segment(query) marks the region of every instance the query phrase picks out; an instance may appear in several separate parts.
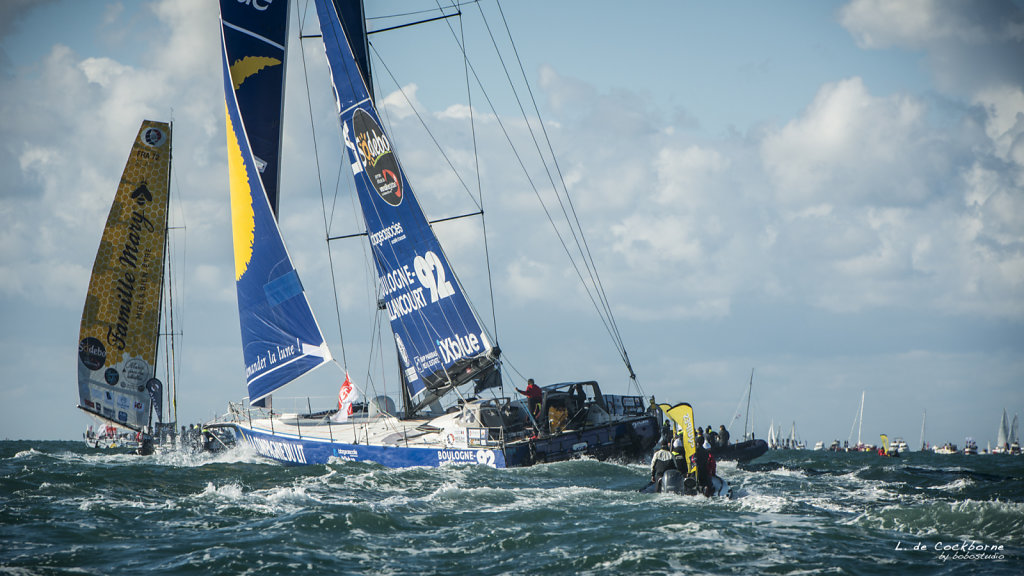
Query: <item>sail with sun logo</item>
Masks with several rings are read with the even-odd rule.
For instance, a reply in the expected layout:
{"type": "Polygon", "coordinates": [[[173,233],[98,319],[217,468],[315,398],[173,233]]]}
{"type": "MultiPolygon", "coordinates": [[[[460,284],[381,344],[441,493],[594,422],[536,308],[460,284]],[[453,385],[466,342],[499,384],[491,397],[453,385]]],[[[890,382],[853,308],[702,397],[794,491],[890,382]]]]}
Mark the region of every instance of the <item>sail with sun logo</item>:
{"type": "Polygon", "coordinates": [[[169,189],[171,133],[170,124],[147,120],[143,122],[135,141],[112,204],[94,264],[81,322],[77,367],[80,403],[79,408],[102,419],[136,430],[148,425],[154,398],[162,394],[162,384],[154,378],[159,332],[161,292],[163,281],[169,189]]]}
{"type": "MultiPolygon", "coordinates": [[[[280,127],[279,113],[276,109],[242,108],[242,95],[246,84],[273,67],[257,70],[247,67],[244,74],[253,74],[243,79],[236,75],[235,63],[246,60],[250,53],[239,50],[229,55],[228,36],[238,32],[240,25],[226,20],[237,8],[256,23],[267,17],[271,10],[285,10],[270,20],[287,20],[286,2],[264,3],[239,3],[228,0],[222,3],[223,18],[222,57],[226,109],[228,156],[236,285],[245,369],[250,403],[261,406],[271,393],[332,358],[321,331],[314,317],[300,280],[286,249],[266,191],[267,172],[259,170],[266,160],[257,156],[249,127],[269,122],[280,127]]],[[[254,28],[246,34],[253,40],[275,46],[261,33],[274,27],[254,28]]],[[[261,47],[251,52],[264,58],[267,52],[261,47]]]]}
{"type": "Polygon", "coordinates": [[[338,105],[342,131],[378,275],[378,297],[387,309],[399,354],[408,395],[408,410],[413,413],[463,383],[488,381],[499,352],[490,343],[468,301],[401,168],[389,138],[383,129],[365,81],[360,72],[334,6],[330,0],[317,0],[316,5],[338,105]]]}
{"type": "Polygon", "coordinates": [[[277,215],[281,148],[281,127],[283,116],[289,2],[287,0],[244,2],[236,0],[220,1],[223,45],[228,60],[233,92],[241,115],[245,120],[245,131],[248,137],[254,161],[273,213],[277,215]]]}

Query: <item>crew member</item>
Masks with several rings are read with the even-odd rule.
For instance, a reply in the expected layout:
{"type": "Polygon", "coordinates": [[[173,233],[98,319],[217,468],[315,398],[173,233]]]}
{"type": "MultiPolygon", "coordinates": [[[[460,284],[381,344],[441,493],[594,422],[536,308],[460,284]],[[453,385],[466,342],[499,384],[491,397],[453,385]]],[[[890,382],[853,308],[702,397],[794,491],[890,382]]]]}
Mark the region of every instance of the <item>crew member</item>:
{"type": "Polygon", "coordinates": [[[662,440],[660,449],[653,454],[651,464],[651,479],[652,483],[660,482],[664,472],[675,467],[674,456],[669,449],[670,443],[666,440],[662,440]]]}
{"type": "Polygon", "coordinates": [[[719,440],[719,446],[724,447],[729,445],[730,435],[728,431],[724,425],[720,425],[718,436],[719,440]]]}
{"type": "Polygon", "coordinates": [[[535,418],[539,416],[538,411],[543,395],[542,389],[535,385],[533,378],[528,379],[526,390],[520,390],[516,387],[516,391],[526,396],[528,400],[528,408],[530,412],[535,418]]]}

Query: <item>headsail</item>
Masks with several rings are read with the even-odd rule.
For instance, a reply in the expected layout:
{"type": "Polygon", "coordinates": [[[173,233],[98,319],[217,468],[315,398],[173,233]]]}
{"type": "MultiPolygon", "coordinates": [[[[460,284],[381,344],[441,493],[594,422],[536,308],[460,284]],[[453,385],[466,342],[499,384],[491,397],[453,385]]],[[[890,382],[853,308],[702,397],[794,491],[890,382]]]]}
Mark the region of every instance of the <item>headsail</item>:
{"type": "Polygon", "coordinates": [[[281,126],[283,121],[287,34],[289,16],[287,0],[279,0],[272,2],[240,2],[236,0],[220,0],[223,45],[229,67],[234,99],[246,123],[245,127],[254,161],[273,213],[277,215],[281,148],[281,126]]]}
{"type": "Polygon", "coordinates": [[[1001,420],[997,434],[997,447],[1004,448],[1010,443],[1008,439],[1010,435],[1009,432],[1008,420],[1005,408],[1003,411],[1001,420]]]}
{"type": "Polygon", "coordinates": [[[471,309],[398,161],[390,140],[383,128],[331,0],[317,0],[316,4],[339,111],[341,126],[379,278],[379,298],[388,311],[413,412],[461,384],[482,376],[496,361],[498,350],[492,346],[471,309]]]}
{"type": "Polygon", "coordinates": [[[688,463],[688,472],[693,472],[695,469],[694,457],[696,453],[696,442],[693,411],[692,407],[687,403],[680,403],[673,406],[666,404],[658,404],[661,409],[675,424],[674,428],[683,441],[686,459],[688,463]]]}
{"type": "Polygon", "coordinates": [[[168,203],[171,147],[171,129],[169,124],[147,120],[142,123],[111,207],[95,261],[81,321],[77,368],[81,409],[135,430],[148,425],[152,403],[149,382],[154,377],[157,351],[168,203]]]}
{"type": "MultiPolygon", "coordinates": [[[[259,164],[249,137],[250,116],[241,107],[236,95],[235,80],[226,46],[229,27],[224,25],[223,73],[226,102],[227,136],[236,283],[244,360],[250,402],[259,406],[265,397],[296,378],[331,359],[331,355],[314,317],[300,280],[286,249],[259,173],[259,164]]],[[[263,122],[267,118],[252,118],[253,122],[263,122]]],[[[287,19],[287,10],[277,17],[287,19]]],[[[279,118],[275,117],[273,121],[280,127],[279,118]]],[[[275,8],[286,3],[273,3],[275,8]]]]}

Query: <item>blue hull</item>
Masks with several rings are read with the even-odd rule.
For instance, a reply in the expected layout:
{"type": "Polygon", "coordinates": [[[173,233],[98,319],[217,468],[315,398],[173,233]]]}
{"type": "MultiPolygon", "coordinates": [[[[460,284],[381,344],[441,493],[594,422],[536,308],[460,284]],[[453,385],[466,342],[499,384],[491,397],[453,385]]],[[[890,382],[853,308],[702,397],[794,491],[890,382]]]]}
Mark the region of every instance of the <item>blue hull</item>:
{"type": "Polygon", "coordinates": [[[224,425],[234,433],[236,443],[243,443],[251,447],[260,455],[286,464],[301,465],[326,463],[332,458],[351,461],[372,462],[394,468],[422,466],[437,467],[446,464],[478,464],[499,468],[528,466],[535,463],[560,461],[583,456],[601,459],[618,457],[627,458],[645,457],[657,440],[659,432],[656,422],[653,417],[642,417],[623,422],[583,430],[566,432],[552,436],[508,443],[503,447],[458,449],[354,444],[313,437],[306,437],[277,433],[236,423],[224,425]]]}
{"type": "Polygon", "coordinates": [[[508,463],[503,452],[499,449],[444,449],[354,444],[308,437],[304,438],[261,431],[234,425],[233,429],[237,442],[247,444],[262,456],[288,464],[325,464],[332,458],[343,460],[374,462],[393,468],[421,466],[435,467],[451,463],[467,463],[487,465],[500,468],[517,465],[508,463]]]}

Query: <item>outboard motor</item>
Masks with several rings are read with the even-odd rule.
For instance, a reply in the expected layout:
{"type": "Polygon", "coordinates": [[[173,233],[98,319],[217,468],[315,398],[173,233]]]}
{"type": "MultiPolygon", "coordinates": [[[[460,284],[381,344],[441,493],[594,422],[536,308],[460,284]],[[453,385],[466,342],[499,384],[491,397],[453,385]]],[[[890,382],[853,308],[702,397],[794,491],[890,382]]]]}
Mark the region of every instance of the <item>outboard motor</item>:
{"type": "Polygon", "coordinates": [[[683,494],[684,490],[684,477],[677,470],[671,469],[665,472],[661,480],[661,492],[668,493],[683,494]]]}
{"type": "Polygon", "coordinates": [[[690,496],[696,495],[698,493],[696,479],[688,475],[683,482],[683,493],[690,496]]]}

